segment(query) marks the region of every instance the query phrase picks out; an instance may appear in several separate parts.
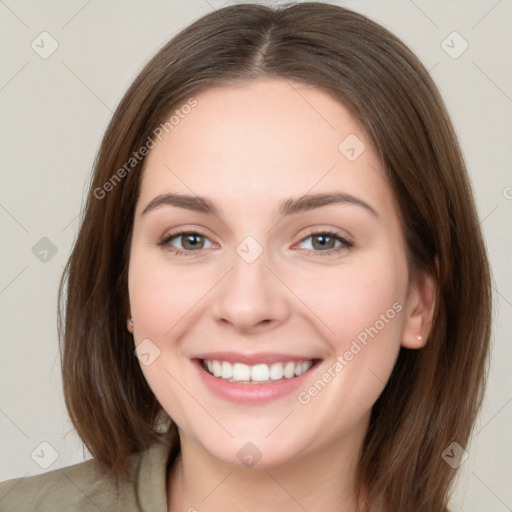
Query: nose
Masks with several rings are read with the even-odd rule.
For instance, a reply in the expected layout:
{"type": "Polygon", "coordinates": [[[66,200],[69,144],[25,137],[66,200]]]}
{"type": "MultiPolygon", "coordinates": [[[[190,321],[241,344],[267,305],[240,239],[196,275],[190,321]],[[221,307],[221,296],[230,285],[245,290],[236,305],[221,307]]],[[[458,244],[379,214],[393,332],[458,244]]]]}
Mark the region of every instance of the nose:
{"type": "Polygon", "coordinates": [[[249,263],[236,253],[233,259],[233,265],[231,269],[217,287],[217,294],[214,301],[213,312],[216,321],[232,328],[238,332],[247,334],[273,328],[285,322],[290,314],[290,296],[292,295],[275,270],[269,268],[265,250],[255,261],[249,263]]]}

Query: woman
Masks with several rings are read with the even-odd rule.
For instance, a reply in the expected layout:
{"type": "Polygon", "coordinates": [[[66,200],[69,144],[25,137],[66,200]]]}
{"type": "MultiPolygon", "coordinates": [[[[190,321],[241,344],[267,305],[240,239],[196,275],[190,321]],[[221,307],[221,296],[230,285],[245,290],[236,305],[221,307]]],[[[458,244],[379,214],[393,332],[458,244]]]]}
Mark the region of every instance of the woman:
{"type": "Polygon", "coordinates": [[[59,289],[67,310],[60,317],[65,402],[74,425],[94,459],[71,467],[2,484],[1,510],[177,510],[446,511],[455,470],[460,464],[481,401],[489,343],[491,306],[489,268],[472,193],[458,142],[438,90],[419,60],[390,32],[358,13],[321,2],[273,8],[249,4],[230,6],[203,17],[177,35],[145,66],[119,104],[101,145],[79,235],[59,289]]]}

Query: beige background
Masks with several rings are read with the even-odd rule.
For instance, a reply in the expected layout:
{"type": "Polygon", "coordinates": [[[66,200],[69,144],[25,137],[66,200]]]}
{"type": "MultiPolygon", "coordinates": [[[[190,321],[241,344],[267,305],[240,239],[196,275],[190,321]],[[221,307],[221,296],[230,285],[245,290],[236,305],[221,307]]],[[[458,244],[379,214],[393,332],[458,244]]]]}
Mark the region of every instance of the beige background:
{"type": "MultiPolygon", "coordinates": [[[[73,432],[63,403],[56,325],[57,284],[77,232],[79,211],[83,202],[95,153],[112,112],[135,75],[164,42],[199,16],[227,3],[220,0],[168,1],[31,1],[0,0],[0,53],[1,163],[0,222],[3,241],[0,274],[1,339],[0,444],[0,481],[18,476],[33,475],[81,461],[89,456],[73,432]],[[43,59],[31,46],[33,41],[39,53],[51,50],[52,38],[59,44],[53,54],[43,59]],[[38,36],[45,30],[51,36],[38,36]]],[[[462,469],[453,502],[453,511],[512,511],[512,435],[512,390],[510,333],[512,329],[512,274],[510,270],[512,194],[511,143],[512,95],[512,1],[455,1],[397,0],[384,2],[366,0],[337,2],[367,15],[401,37],[419,56],[441,89],[459,136],[472,178],[494,273],[495,303],[494,348],[490,378],[484,406],[462,469]],[[453,56],[465,47],[464,39],[469,47],[455,59],[445,51],[447,43],[453,56]]]]}

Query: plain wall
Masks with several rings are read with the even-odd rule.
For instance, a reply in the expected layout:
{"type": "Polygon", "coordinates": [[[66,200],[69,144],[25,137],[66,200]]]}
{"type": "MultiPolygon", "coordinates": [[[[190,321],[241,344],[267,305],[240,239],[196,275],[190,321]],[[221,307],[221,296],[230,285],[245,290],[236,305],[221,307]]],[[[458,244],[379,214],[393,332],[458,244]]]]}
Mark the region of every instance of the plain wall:
{"type": "MultiPolygon", "coordinates": [[[[90,457],[74,433],[63,403],[56,322],[57,285],[78,230],[78,215],[83,203],[95,155],[108,121],[126,89],[147,60],[174,34],[203,14],[232,2],[196,0],[104,1],[52,1],[24,2],[12,0],[0,3],[0,66],[1,152],[0,222],[2,235],[2,264],[0,268],[1,345],[0,438],[0,480],[36,474],[73,464],[90,457]],[[30,455],[41,450],[41,442],[49,443],[56,451],[56,460],[45,470],[30,455]],[[46,30],[59,46],[47,59],[39,55],[51,49],[51,38],[39,35],[46,30]]],[[[366,0],[336,2],[366,15],[393,31],[418,55],[441,90],[462,145],[474,188],[494,274],[495,314],[491,368],[485,402],[461,471],[452,506],[454,511],[512,511],[512,435],[512,390],[510,333],[512,329],[512,275],[510,271],[512,202],[511,133],[512,105],[512,1],[486,1],[366,0]],[[453,58],[466,44],[468,48],[458,58],[453,58]]]]}

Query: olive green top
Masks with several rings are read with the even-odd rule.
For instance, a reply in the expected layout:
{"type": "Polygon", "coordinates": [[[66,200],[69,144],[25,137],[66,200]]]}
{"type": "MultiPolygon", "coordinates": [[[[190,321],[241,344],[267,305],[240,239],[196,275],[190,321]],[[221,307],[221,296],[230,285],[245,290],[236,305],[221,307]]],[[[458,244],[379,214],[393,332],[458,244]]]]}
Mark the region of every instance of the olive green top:
{"type": "Polygon", "coordinates": [[[0,483],[0,512],[167,512],[167,501],[166,484],[167,464],[170,448],[162,444],[156,444],[145,451],[131,456],[133,470],[130,478],[116,480],[113,476],[105,472],[94,459],[38,475],[13,479],[0,483]]]}
{"type": "MultiPolygon", "coordinates": [[[[155,444],[144,452],[131,455],[132,470],[130,478],[118,479],[103,470],[94,459],[38,475],[13,479],[0,483],[0,512],[167,512],[167,502],[166,479],[170,448],[162,444],[155,444]]],[[[382,510],[376,506],[375,512],[382,510]]]]}

